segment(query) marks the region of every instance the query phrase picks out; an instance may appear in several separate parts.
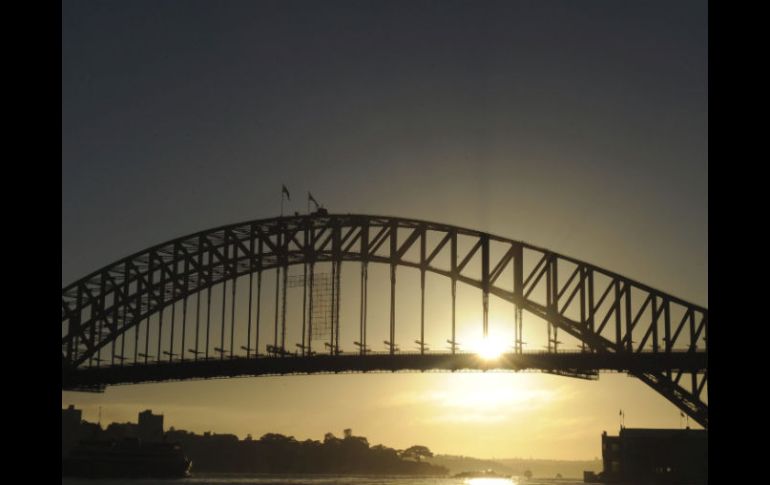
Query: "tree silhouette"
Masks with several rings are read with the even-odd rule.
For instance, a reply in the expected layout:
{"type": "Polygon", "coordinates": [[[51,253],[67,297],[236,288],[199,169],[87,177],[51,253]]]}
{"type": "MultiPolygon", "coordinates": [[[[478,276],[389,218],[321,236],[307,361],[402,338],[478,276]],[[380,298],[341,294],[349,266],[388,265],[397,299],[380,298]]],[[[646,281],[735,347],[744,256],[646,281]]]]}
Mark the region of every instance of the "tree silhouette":
{"type": "Polygon", "coordinates": [[[401,457],[407,459],[414,459],[420,463],[422,458],[430,458],[434,456],[432,452],[426,447],[421,445],[415,445],[401,452],[401,457]]]}

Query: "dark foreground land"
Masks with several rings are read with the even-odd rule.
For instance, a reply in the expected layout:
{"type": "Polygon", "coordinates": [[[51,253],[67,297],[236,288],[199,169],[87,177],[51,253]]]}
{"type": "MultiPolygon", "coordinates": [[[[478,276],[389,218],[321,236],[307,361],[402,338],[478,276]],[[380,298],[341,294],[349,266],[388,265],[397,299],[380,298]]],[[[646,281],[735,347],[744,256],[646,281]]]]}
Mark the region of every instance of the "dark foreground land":
{"type": "Polygon", "coordinates": [[[417,446],[401,451],[380,445],[370,446],[366,438],[348,434],[343,438],[334,437],[331,433],[327,433],[323,442],[312,440],[297,441],[294,437],[270,433],[257,440],[238,440],[234,435],[196,435],[191,433],[168,431],[166,439],[180,444],[193,463],[192,472],[267,473],[372,474],[405,475],[422,475],[445,476],[448,472],[447,468],[426,463],[422,459],[432,455],[427,448],[417,446]]]}
{"type": "MultiPolygon", "coordinates": [[[[450,471],[445,467],[428,463],[424,460],[433,457],[432,451],[423,446],[413,446],[404,450],[398,450],[381,445],[370,446],[366,438],[353,435],[351,430],[345,429],[343,438],[336,437],[331,433],[326,433],[322,442],[308,439],[300,441],[291,436],[269,432],[256,441],[249,436],[242,440],[233,434],[195,433],[171,428],[165,433],[159,428],[154,441],[180,445],[183,454],[192,461],[191,473],[295,474],[338,474],[446,476],[450,471]]],[[[82,421],[62,433],[62,460],[69,459],[85,440],[94,443],[102,442],[118,448],[127,440],[141,439],[139,428],[135,423],[113,423],[103,430],[99,424],[82,421]]]]}

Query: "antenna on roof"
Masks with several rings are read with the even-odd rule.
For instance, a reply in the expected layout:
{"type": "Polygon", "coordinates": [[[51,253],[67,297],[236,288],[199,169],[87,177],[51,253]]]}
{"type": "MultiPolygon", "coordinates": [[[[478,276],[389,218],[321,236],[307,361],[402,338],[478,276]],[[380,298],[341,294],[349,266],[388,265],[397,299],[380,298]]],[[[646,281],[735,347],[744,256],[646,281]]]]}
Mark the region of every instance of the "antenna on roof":
{"type": "Polygon", "coordinates": [[[623,410],[621,409],[619,413],[620,419],[620,428],[623,429],[624,427],[624,420],[625,416],[623,410]]]}

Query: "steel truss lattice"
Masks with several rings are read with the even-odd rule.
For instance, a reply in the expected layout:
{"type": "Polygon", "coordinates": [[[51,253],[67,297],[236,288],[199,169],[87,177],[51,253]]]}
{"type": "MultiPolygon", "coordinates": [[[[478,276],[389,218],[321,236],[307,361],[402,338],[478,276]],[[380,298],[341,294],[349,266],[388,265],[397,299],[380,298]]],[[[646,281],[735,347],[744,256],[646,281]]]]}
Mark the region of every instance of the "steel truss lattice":
{"type": "MultiPolygon", "coordinates": [[[[557,332],[564,332],[580,341],[581,352],[615,358],[620,369],[632,374],[660,393],[703,426],[708,427],[707,384],[708,310],[605,269],[529,244],[469,229],[418,220],[362,215],[317,214],[275,218],[219,227],[160,244],[113,263],[62,289],[62,358],[63,388],[83,388],[85,375],[109,376],[108,371],[169,363],[203,362],[211,369],[221,361],[237,358],[235,340],[245,339],[246,358],[261,357],[260,318],[265,308],[261,295],[264,271],[276,271],[275,338],[271,356],[256,361],[293,356],[308,358],[326,352],[340,359],[340,277],[343,263],[353,262],[361,264],[361,312],[358,345],[360,359],[374,359],[367,341],[367,267],[373,263],[389,265],[391,283],[388,352],[394,363],[399,350],[396,345],[395,292],[398,266],[416,268],[421,274],[420,356],[429,357],[424,337],[425,273],[434,273],[451,279],[452,314],[449,356],[460,355],[456,337],[455,307],[457,282],[482,290],[483,332],[487,333],[490,295],[513,304],[517,312],[525,311],[546,321],[549,332],[547,351],[555,356],[564,352],[557,332]],[[286,349],[286,289],[289,284],[288,267],[302,265],[303,299],[301,341],[295,354],[286,349]],[[236,327],[236,315],[244,311],[237,304],[238,295],[248,292],[248,331],[236,327]],[[331,275],[315,271],[317,263],[331,266],[331,275]],[[313,349],[317,339],[323,339],[326,348],[313,349]],[[209,339],[219,346],[209,355],[209,339]],[[212,318],[216,322],[214,335],[210,331],[212,318]],[[152,324],[158,335],[149,335],[152,324]],[[279,294],[285,295],[280,309],[279,294]]],[[[514,354],[527,356],[521,334],[521,318],[517,315],[514,354]]],[[[570,374],[570,368],[545,368],[541,370],[570,374]]],[[[87,385],[104,385],[99,382],[100,377],[87,385]]],[[[200,376],[209,375],[198,365],[200,376]]],[[[349,365],[354,370],[367,365],[349,365]]],[[[581,369],[575,375],[592,371],[581,369]]]]}

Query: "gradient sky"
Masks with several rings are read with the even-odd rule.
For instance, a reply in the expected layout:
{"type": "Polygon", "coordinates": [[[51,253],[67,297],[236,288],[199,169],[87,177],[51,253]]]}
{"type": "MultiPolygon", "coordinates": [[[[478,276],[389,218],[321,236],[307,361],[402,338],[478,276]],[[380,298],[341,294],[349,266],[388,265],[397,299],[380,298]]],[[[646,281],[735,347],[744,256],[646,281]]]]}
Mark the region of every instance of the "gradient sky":
{"type": "MultiPolygon", "coordinates": [[[[522,240],[604,267],[697,304],[708,307],[707,2],[520,1],[363,2],[233,1],[98,2],[65,0],[62,7],[62,285],[150,245],[210,227],[279,215],[282,182],[293,192],[285,212],[305,211],[307,189],[332,212],[392,215],[454,224],[522,240]]],[[[625,410],[627,427],[679,427],[679,410],[637,380],[613,373],[593,382],[536,374],[380,374],[276,377],[113,387],[99,395],[62,392],[62,403],[83,407],[85,419],[96,420],[101,405],[103,422],[132,420],[145,407],[165,414],[167,426],[259,436],[270,431],[317,439],[347,427],[377,443],[402,448],[419,442],[436,452],[488,457],[592,458],[600,455],[600,432],[617,432],[619,408],[625,410]]]]}

